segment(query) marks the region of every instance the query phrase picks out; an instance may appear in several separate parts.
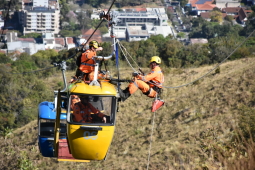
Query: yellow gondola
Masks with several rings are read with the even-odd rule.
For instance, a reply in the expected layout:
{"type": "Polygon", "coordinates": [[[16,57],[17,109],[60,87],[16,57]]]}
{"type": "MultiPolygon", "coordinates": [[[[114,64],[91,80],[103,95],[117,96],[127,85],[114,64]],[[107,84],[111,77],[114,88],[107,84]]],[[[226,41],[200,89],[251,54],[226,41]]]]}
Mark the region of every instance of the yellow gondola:
{"type": "Polygon", "coordinates": [[[115,116],[117,104],[116,91],[115,86],[108,82],[100,81],[99,80],[100,86],[91,86],[83,82],[78,82],[72,85],[72,86],[69,90],[70,96],[74,95],[78,95],[80,98],[85,97],[89,97],[91,104],[106,115],[107,115],[107,119],[106,123],[100,122],[100,120],[94,120],[93,123],[80,123],[73,120],[73,114],[71,110],[71,97],[69,97],[69,104],[67,118],[67,138],[71,153],[75,159],[100,160],[105,159],[107,153],[111,143],[113,137],[115,126],[115,116]]]}
{"type": "MultiPolygon", "coordinates": [[[[80,80],[70,85],[68,90],[68,94],[69,100],[68,99],[67,120],[67,138],[70,152],[75,159],[92,160],[101,160],[105,159],[111,143],[113,137],[115,126],[115,118],[117,107],[117,91],[115,86],[106,80],[97,80],[97,74],[95,74],[94,81],[88,84],[80,80]],[[100,120],[98,120],[95,114],[91,113],[91,117],[93,118],[93,122],[88,123],[76,122],[74,118],[72,107],[72,102],[71,98],[74,94],[80,98],[87,98],[92,106],[98,110],[105,115],[106,119],[106,123],[104,123],[100,120]]],[[[97,73],[97,67],[96,65],[95,73],[97,73]]],[[[103,59],[108,59],[106,57],[103,59]]],[[[100,60],[100,57],[97,58],[100,60]]],[[[109,58],[112,56],[107,57],[109,58]]]]}
{"type": "MultiPolygon", "coordinates": [[[[99,62],[102,60],[107,60],[111,58],[113,54],[118,53],[115,48],[115,38],[113,38],[114,49],[114,53],[108,57],[104,57],[98,56],[94,58],[96,61],[94,73],[94,79],[92,82],[88,83],[80,79],[77,80],[70,85],[67,91],[66,99],[67,113],[66,117],[67,129],[67,140],[59,140],[60,123],[60,115],[61,111],[60,104],[60,90],[58,95],[57,114],[55,127],[54,146],[54,152],[59,161],[85,161],[89,162],[91,160],[105,160],[113,138],[115,127],[115,121],[118,99],[117,87],[105,79],[98,79],[99,62]],[[83,107],[92,107],[86,110],[86,114],[81,114],[81,109],[77,113],[78,106],[82,106],[84,104],[83,107]],[[87,116],[90,121],[81,120],[77,120],[78,115],[87,116]],[[74,104],[73,101],[75,95],[81,101],[74,104]],[[98,114],[103,115],[103,117],[99,117],[98,114]],[[85,99],[88,104],[84,103],[85,99]]],[[[113,23],[112,25],[112,31],[113,29],[113,23]]]]}

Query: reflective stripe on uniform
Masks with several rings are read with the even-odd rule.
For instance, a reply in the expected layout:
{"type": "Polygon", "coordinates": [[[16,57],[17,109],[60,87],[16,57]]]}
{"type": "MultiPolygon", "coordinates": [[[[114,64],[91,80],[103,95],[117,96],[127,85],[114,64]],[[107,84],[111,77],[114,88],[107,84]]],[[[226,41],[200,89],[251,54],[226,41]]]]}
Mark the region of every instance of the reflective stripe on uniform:
{"type": "Polygon", "coordinates": [[[96,66],[93,64],[85,63],[81,63],[81,65],[86,65],[94,67],[96,66]]]}
{"type": "MultiPolygon", "coordinates": [[[[162,73],[162,71],[158,71],[157,73],[162,73]]],[[[151,71],[151,73],[154,73],[154,71],[151,71]]]]}

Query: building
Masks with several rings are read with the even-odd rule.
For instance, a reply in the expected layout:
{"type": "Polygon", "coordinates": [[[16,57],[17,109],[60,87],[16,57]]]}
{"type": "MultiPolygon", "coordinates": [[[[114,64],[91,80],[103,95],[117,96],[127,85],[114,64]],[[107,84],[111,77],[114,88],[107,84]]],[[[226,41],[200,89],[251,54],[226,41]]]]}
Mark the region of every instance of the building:
{"type": "Polygon", "coordinates": [[[157,26],[167,25],[168,17],[166,13],[164,8],[146,8],[146,11],[142,10],[137,11],[136,9],[127,9],[124,11],[114,11],[115,18],[118,20],[117,26],[126,26],[126,23],[130,22],[139,24],[144,23],[142,24],[150,23],[157,26]]]}
{"type": "MultiPolygon", "coordinates": [[[[210,22],[211,20],[211,13],[209,12],[202,12],[200,13],[200,17],[201,17],[206,20],[210,22]]],[[[227,14],[226,13],[222,13],[222,19],[224,19],[225,18],[227,14]]]]}
{"type": "Polygon", "coordinates": [[[228,7],[239,7],[240,6],[240,2],[236,0],[216,0],[216,4],[217,8],[221,8],[220,9],[228,7]]]}
{"type": "Polygon", "coordinates": [[[150,36],[148,30],[145,29],[144,31],[142,28],[142,26],[127,26],[126,33],[126,41],[130,42],[131,41],[136,41],[147,40],[150,36]]]}
{"type": "Polygon", "coordinates": [[[227,16],[228,15],[233,16],[233,17],[236,21],[237,22],[241,24],[244,24],[247,20],[248,14],[246,10],[244,8],[240,7],[226,7],[228,8],[223,8],[222,11],[224,14],[225,12],[227,16]]]}
{"type": "Polygon", "coordinates": [[[190,40],[190,44],[204,44],[208,43],[208,40],[207,39],[199,38],[191,38],[190,40]]]}
{"type": "Polygon", "coordinates": [[[42,44],[37,44],[29,42],[23,41],[16,41],[14,42],[7,42],[7,47],[8,53],[12,53],[16,51],[18,51],[22,53],[23,52],[25,52],[29,54],[29,55],[33,55],[34,54],[40,50],[45,50],[45,46],[42,44]]]}
{"type": "Polygon", "coordinates": [[[23,0],[22,5],[22,11],[20,11],[19,16],[19,21],[21,25],[22,23],[23,29],[23,34],[32,33],[39,33],[48,32],[56,34],[58,34],[60,30],[60,12],[59,5],[57,0],[23,0]],[[33,3],[26,2],[28,1],[32,2],[33,3]]]}
{"type": "MultiPolygon", "coordinates": [[[[93,40],[95,40],[100,43],[103,42],[102,39],[101,31],[99,30],[94,31],[96,30],[91,28],[89,29],[87,29],[81,30],[81,34],[82,34],[80,38],[81,43],[86,43],[86,42],[90,37],[90,41],[93,40]],[[94,33],[92,37],[91,38],[92,33],[94,33]]],[[[80,45],[79,43],[78,45],[80,45]]]]}
{"type": "Polygon", "coordinates": [[[76,47],[76,43],[74,38],[72,37],[65,37],[66,45],[68,50],[72,48],[75,48],[76,47]]]}
{"type": "MultiPolygon", "coordinates": [[[[125,9],[122,11],[114,11],[113,14],[116,24],[115,26],[114,24],[114,36],[120,40],[133,41],[137,41],[149,39],[150,35],[156,35],[161,34],[165,37],[172,33],[171,27],[168,25],[167,20],[168,22],[168,17],[164,8],[136,8],[134,9],[125,9]]],[[[104,40],[109,39],[110,35],[110,31],[107,35],[103,35],[104,40]]]]}

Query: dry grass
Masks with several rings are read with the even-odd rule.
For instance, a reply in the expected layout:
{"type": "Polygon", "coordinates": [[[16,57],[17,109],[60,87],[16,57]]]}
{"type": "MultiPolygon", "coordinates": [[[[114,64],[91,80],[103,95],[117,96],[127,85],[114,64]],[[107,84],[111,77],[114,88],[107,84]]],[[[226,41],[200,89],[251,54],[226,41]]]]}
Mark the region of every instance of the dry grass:
{"type": "MultiPolygon", "coordinates": [[[[160,169],[183,169],[187,170],[202,169],[223,169],[254,169],[255,147],[254,142],[240,138],[236,138],[239,118],[242,106],[254,108],[250,103],[255,100],[252,94],[255,90],[255,72],[254,68],[255,62],[255,58],[248,58],[240,60],[224,63],[220,68],[220,73],[216,74],[213,73],[191,85],[180,88],[168,88],[188,83],[202,76],[215,66],[206,66],[198,68],[186,69],[165,69],[165,86],[163,95],[166,105],[156,112],[154,131],[152,138],[151,144],[149,168],[153,170],[160,169]]],[[[1,144],[1,159],[0,167],[5,167],[2,169],[14,169],[18,167],[13,164],[13,160],[19,160],[26,159],[20,153],[25,151],[33,165],[39,169],[105,169],[103,170],[114,169],[118,170],[125,169],[135,169],[140,170],[147,169],[151,135],[153,115],[150,111],[152,99],[148,98],[138,91],[126,101],[120,104],[120,112],[117,113],[117,123],[114,138],[106,161],[93,161],[89,163],[77,163],[61,162],[57,163],[55,159],[43,158],[38,151],[36,131],[36,121],[32,122],[26,126],[15,131],[13,135],[1,144]],[[2,166],[12,164],[12,166],[2,166]]],[[[126,68],[121,68],[121,78],[130,78],[132,71],[126,68]]],[[[48,80],[51,87],[60,80],[53,78],[48,80]]],[[[73,73],[67,73],[68,80],[73,73]]],[[[123,89],[127,84],[122,84],[123,89]]],[[[147,72],[148,68],[143,70],[147,72]]]]}

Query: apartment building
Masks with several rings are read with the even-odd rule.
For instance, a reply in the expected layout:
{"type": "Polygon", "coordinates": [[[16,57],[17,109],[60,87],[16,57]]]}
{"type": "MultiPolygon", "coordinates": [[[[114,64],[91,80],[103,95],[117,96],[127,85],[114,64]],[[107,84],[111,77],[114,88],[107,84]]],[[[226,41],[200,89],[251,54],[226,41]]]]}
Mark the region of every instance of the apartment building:
{"type": "Polygon", "coordinates": [[[20,23],[22,24],[23,28],[23,34],[32,33],[42,33],[47,32],[51,33],[58,34],[60,30],[60,10],[58,0],[23,0],[22,5],[22,10],[19,15],[20,19],[20,23]]]}

